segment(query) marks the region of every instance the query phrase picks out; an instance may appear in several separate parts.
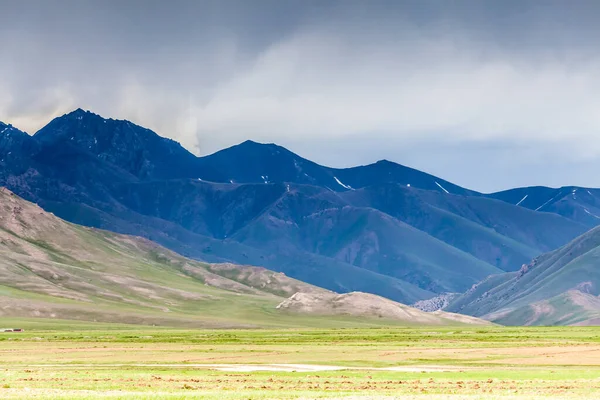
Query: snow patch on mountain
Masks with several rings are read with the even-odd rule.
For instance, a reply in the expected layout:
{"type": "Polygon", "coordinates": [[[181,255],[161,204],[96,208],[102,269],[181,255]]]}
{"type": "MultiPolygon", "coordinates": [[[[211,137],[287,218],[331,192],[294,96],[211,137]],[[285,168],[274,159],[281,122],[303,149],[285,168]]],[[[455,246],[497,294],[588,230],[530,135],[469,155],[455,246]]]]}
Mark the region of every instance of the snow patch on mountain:
{"type": "Polygon", "coordinates": [[[449,191],[447,190],[441,185],[436,181],[435,180],[435,184],[440,188],[446,193],[449,194],[449,191]]]}
{"type": "Polygon", "coordinates": [[[559,194],[551,198],[540,206],[539,207],[534,210],[537,211],[538,211],[545,206],[554,200],[559,196],[562,194],[560,192],[559,194]]]}
{"type": "Polygon", "coordinates": [[[592,216],[598,219],[600,219],[600,216],[598,216],[592,213],[588,210],[584,208],[584,210],[587,214],[592,216]]]}
{"type": "Polygon", "coordinates": [[[339,185],[349,190],[354,190],[351,186],[347,185],[346,185],[340,181],[337,177],[334,176],[334,178],[339,185]]]}
{"type": "Polygon", "coordinates": [[[516,206],[519,206],[528,196],[528,194],[526,194],[517,204],[516,202],[516,206]]]}

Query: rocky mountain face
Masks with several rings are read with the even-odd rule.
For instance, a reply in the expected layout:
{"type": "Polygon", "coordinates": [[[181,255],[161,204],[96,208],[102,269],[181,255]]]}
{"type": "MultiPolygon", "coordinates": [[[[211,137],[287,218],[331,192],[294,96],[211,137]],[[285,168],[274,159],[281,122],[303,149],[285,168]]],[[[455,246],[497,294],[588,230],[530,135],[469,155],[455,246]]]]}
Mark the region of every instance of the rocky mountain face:
{"type": "Polygon", "coordinates": [[[21,174],[28,169],[30,165],[30,158],[39,151],[39,143],[27,134],[10,125],[0,122],[0,168],[3,170],[11,170],[21,174]]]}
{"type": "Polygon", "coordinates": [[[55,119],[35,134],[34,138],[45,147],[71,147],[95,156],[100,160],[120,168],[138,178],[143,179],[153,179],[193,177],[195,172],[197,159],[177,142],[161,137],[149,130],[126,121],[106,119],[90,112],[79,109],[69,114],[55,119]]]}
{"type": "Polygon", "coordinates": [[[148,238],[184,255],[209,262],[229,262],[262,266],[337,292],[363,291],[373,293],[405,303],[426,299],[445,292],[462,292],[489,275],[515,270],[539,254],[553,250],[586,231],[590,225],[583,221],[510,203],[513,198],[483,195],[422,172],[386,161],[354,168],[337,169],[321,166],[276,145],[247,142],[205,157],[196,157],[175,142],[129,122],[103,118],[90,112],[77,110],[52,121],[32,137],[6,125],[0,125],[0,153],[5,159],[0,175],[0,184],[68,221],[148,238]]]}

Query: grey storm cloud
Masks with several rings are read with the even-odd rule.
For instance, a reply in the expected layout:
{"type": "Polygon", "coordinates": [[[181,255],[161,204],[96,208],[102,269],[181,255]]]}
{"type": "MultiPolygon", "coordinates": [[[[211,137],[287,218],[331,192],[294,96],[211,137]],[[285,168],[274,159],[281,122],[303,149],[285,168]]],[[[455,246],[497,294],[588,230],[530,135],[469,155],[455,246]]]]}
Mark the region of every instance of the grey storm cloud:
{"type": "Polygon", "coordinates": [[[598,51],[600,3],[596,1],[366,1],[338,0],[172,1],[0,0],[0,119],[32,133],[54,117],[81,106],[107,117],[128,119],[177,140],[197,154],[206,154],[248,139],[279,143],[306,157],[331,166],[350,166],[385,158],[431,172],[477,190],[493,190],[531,184],[600,186],[595,170],[600,166],[600,57],[598,51]]]}

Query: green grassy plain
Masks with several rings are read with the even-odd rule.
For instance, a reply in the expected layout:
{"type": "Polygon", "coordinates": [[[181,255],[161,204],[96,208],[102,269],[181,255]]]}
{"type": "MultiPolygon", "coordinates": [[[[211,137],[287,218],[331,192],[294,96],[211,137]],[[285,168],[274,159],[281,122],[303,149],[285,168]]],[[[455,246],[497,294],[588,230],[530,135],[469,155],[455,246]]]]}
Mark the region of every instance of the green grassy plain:
{"type": "Polygon", "coordinates": [[[249,330],[194,330],[64,321],[28,320],[2,318],[0,326],[26,328],[23,333],[0,333],[0,398],[79,399],[293,399],[340,398],[357,399],[502,399],[569,398],[592,399],[600,397],[600,328],[584,327],[532,328],[476,327],[279,329],[249,330]],[[260,366],[276,369],[279,364],[299,364],[279,371],[248,371],[244,368],[260,366]],[[303,371],[305,363],[312,366],[336,366],[338,371],[303,371]]]}

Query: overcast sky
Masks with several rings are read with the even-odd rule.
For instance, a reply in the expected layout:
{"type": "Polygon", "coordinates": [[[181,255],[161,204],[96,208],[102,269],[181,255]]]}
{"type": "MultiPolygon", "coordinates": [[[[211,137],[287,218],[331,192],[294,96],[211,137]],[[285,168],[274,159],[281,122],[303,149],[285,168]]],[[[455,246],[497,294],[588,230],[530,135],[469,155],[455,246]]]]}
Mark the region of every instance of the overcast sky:
{"type": "Polygon", "coordinates": [[[370,163],[384,158],[423,170],[472,189],[490,191],[525,185],[576,185],[600,187],[600,29],[600,1],[504,0],[491,1],[311,0],[170,1],[140,0],[0,0],[0,119],[32,134],[52,118],[80,107],[113,118],[128,119],[178,141],[197,154],[207,154],[248,139],[277,143],[319,163],[339,167],[370,163]]]}

